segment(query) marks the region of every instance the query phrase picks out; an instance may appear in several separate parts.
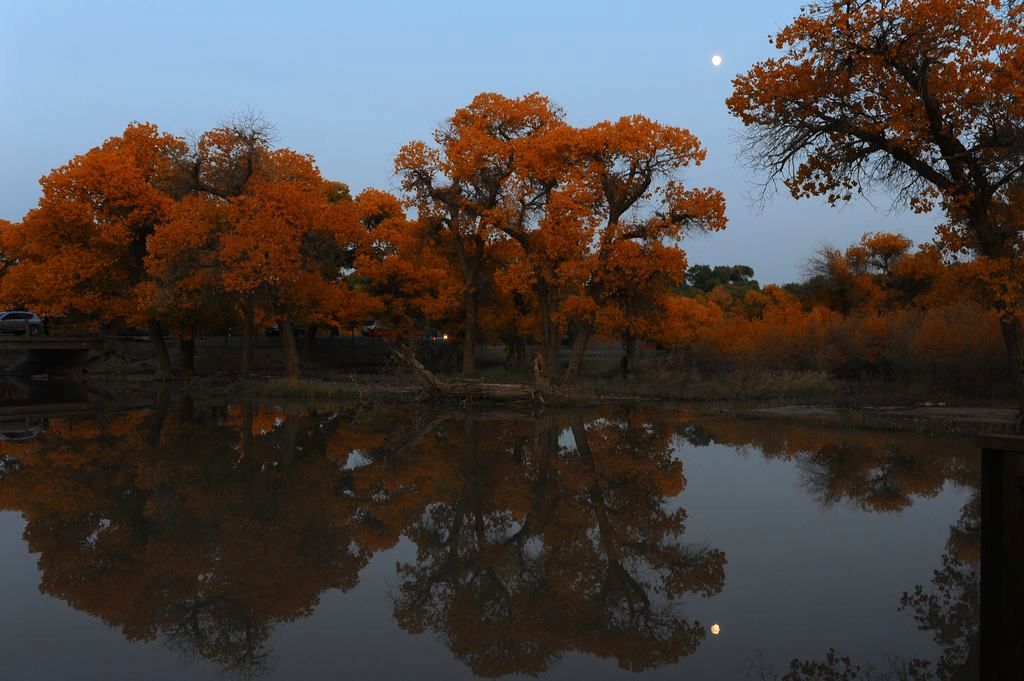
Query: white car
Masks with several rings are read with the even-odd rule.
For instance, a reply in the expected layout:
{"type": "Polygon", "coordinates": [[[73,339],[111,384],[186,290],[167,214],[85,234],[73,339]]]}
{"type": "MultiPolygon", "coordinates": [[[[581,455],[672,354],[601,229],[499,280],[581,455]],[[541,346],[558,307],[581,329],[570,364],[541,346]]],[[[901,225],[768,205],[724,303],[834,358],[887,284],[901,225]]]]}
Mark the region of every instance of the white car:
{"type": "Polygon", "coordinates": [[[17,442],[29,440],[39,436],[43,431],[44,423],[41,418],[31,417],[26,417],[21,419],[17,419],[0,421],[0,441],[17,442]]]}
{"type": "Polygon", "coordinates": [[[19,335],[41,336],[45,333],[44,320],[34,313],[29,311],[19,310],[0,312],[0,333],[11,333],[19,335]]]}

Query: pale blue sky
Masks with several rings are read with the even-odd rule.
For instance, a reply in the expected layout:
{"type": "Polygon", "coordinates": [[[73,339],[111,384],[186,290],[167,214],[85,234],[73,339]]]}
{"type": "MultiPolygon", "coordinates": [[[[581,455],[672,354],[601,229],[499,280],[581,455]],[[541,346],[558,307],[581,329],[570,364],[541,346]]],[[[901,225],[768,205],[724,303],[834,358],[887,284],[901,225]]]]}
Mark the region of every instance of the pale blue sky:
{"type": "Polygon", "coordinates": [[[746,198],[756,178],[738,161],[734,136],[740,127],[724,108],[733,75],[774,52],[766,37],[798,13],[800,0],[753,2],[441,2],[114,2],[0,1],[0,217],[16,221],[37,202],[39,177],[119,131],[131,120],[149,120],[174,133],[207,130],[232,113],[252,107],[277,125],[280,144],[314,154],[327,177],[347,182],[355,191],[370,186],[396,190],[392,161],[403,142],[427,137],[438,123],[483,90],[512,95],[538,90],[566,109],[570,123],[582,125],[635,112],[692,130],[710,150],[705,166],[686,175],[690,185],[715,185],[727,193],[729,229],[686,244],[691,263],[752,264],[762,282],[795,280],[808,253],[823,240],[843,245],[869,230],[899,230],[918,241],[929,240],[938,217],[889,212],[889,198],[874,197],[878,210],[861,201],[838,212],[816,201],[795,201],[779,193],[761,210],[746,198]],[[709,62],[714,52],[726,60],[717,70],[709,62]]]}

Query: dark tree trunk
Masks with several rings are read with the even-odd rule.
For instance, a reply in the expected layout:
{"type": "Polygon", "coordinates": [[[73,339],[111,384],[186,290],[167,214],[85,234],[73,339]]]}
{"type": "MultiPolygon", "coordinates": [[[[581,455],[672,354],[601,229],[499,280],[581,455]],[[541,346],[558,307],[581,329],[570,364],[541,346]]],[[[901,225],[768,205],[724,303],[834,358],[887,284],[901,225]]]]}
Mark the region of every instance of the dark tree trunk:
{"type": "Polygon", "coordinates": [[[316,350],[315,339],[319,329],[319,324],[313,324],[308,327],[306,335],[303,342],[303,350],[302,348],[303,357],[307,362],[311,361],[315,358],[316,350]]]}
{"type": "Polygon", "coordinates": [[[155,446],[160,443],[161,435],[166,418],[170,403],[170,386],[166,383],[157,384],[154,407],[149,420],[145,439],[148,444],[155,446]]]}
{"type": "Polygon", "coordinates": [[[516,360],[513,368],[518,371],[523,371],[526,367],[528,362],[527,353],[527,347],[526,340],[520,336],[515,339],[516,349],[516,360]]]}
{"type": "Polygon", "coordinates": [[[553,323],[549,323],[549,332],[546,347],[544,348],[545,362],[549,369],[549,375],[557,379],[559,371],[559,365],[558,356],[560,341],[561,341],[558,324],[553,323]]]}
{"type": "Polygon", "coordinates": [[[481,269],[485,246],[483,238],[477,235],[468,239],[458,236],[453,240],[457,258],[462,275],[464,290],[463,296],[465,327],[463,345],[463,374],[467,375],[475,372],[478,329],[478,300],[482,286],[481,269]]]}
{"type": "Polygon", "coordinates": [[[291,379],[298,379],[301,375],[301,369],[300,358],[294,334],[294,330],[290,321],[281,319],[278,323],[284,356],[286,373],[287,377],[291,379]]]}
{"type": "Polygon", "coordinates": [[[160,323],[157,320],[151,319],[147,321],[147,327],[153,347],[155,355],[155,377],[161,380],[165,380],[171,377],[170,359],[166,344],[164,340],[160,323]]]}
{"type": "Polygon", "coordinates": [[[637,338],[631,334],[626,334],[624,338],[624,351],[622,367],[623,378],[627,378],[630,373],[636,374],[636,356],[637,338]]]}
{"type": "Polygon", "coordinates": [[[503,384],[482,382],[474,380],[460,380],[449,382],[440,380],[420,363],[411,352],[404,351],[395,345],[389,347],[395,356],[415,372],[432,392],[442,397],[463,400],[475,400],[482,399],[502,401],[533,401],[538,398],[537,390],[533,387],[519,383],[503,384]]]}
{"type": "Polygon", "coordinates": [[[463,347],[463,363],[462,372],[464,376],[474,373],[477,368],[476,358],[477,334],[477,295],[475,290],[471,289],[464,292],[465,324],[465,331],[463,347]]]}
{"type": "Polygon", "coordinates": [[[195,329],[192,327],[188,327],[179,340],[179,350],[180,372],[184,377],[189,378],[193,376],[194,372],[195,342],[195,329]]]}
{"type": "Polygon", "coordinates": [[[571,352],[570,361],[565,373],[565,381],[572,381],[578,378],[582,370],[583,361],[592,330],[589,324],[581,324],[576,324],[571,352]]]}
{"type": "Polygon", "coordinates": [[[525,341],[522,337],[516,336],[507,340],[507,353],[505,363],[505,368],[510,371],[520,371],[524,369],[526,365],[526,345],[525,341]]]}
{"type": "Polygon", "coordinates": [[[445,373],[452,369],[458,354],[459,348],[458,343],[450,342],[446,347],[435,365],[438,372],[445,373]]]}
{"type": "Polygon", "coordinates": [[[558,352],[560,337],[558,325],[551,320],[552,310],[551,291],[545,282],[539,282],[536,287],[542,335],[542,345],[541,352],[543,356],[545,366],[549,376],[557,376],[558,370],[558,352]]]}
{"type": "Polygon", "coordinates": [[[1009,357],[1011,378],[1014,388],[1019,411],[1017,423],[1017,432],[1024,432],[1024,322],[1015,315],[1003,320],[1001,324],[1002,333],[1009,357]]]}
{"type": "Polygon", "coordinates": [[[517,357],[516,357],[518,350],[514,340],[508,340],[506,343],[506,355],[504,363],[504,368],[508,371],[512,370],[517,361],[517,357]]]}
{"type": "Polygon", "coordinates": [[[570,422],[570,426],[577,452],[582,460],[588,464],[592,464],[593,456],[584,422],[580,417],[574,416],[570,422]]]}
{"type": "Polygon", "coordinates": [[[242,404],[241,444],[240,459],[251,460],[254,453],[254,437],[253,432],[254,414],[255,410],[252,402],[247,402],[242,404]]]}
{"type": "Polygon", "coordinates": [[[243,332],[242,330],[243,343],[242,364],[241,369],[242,373],[247,374],[253,370],[254,362],[255,309],[251,303],[246,303],[243,307],[243,332]]]}
{"type": "Polygon", "coordinates": [[[195,402],[190,392],[185,391],[181,396],[181,401],[179,407],[179,423],[184,424],[195,424],[195,402]]]}
{"type": "Polygon", "coordinates": [[[300,432],[301,423],[299,414],[291,408],[286,413],[282,430],[283,432],[283,440],[278,461],[279,470],[283,472],[288,471],[292,466],[297,450],[298,437],[300,432]]]}

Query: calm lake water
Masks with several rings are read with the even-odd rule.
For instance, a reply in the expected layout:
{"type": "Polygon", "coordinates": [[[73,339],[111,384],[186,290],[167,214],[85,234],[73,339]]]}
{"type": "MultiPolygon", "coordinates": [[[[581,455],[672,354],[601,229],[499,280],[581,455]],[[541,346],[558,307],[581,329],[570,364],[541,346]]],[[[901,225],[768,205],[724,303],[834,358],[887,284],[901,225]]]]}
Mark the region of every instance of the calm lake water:
{"type": "Polygon", "coordinates": [[[979,458],[970,441],[701,416],[680,407],[527,412],[442,411],[406,406],[373,409],[209,404],[175,397],[150,408],[0,421],[0,677],[13,680],[120,679],[449,679],[542,677],[546,679],[816,679],[845,663],[895,675],[905,665],[928,663],[927,679],[977,679],[979,458]]]}

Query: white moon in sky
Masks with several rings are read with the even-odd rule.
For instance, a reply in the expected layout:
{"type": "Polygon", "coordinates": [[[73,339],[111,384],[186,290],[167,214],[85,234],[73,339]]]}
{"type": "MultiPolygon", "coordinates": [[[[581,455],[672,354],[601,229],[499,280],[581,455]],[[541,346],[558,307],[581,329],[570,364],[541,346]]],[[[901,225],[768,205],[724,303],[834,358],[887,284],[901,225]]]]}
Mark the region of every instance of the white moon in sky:
{"type": "Polygon", "coordinates": [[[716,54],[712,56],[711,61],[713,65],[713,66],[717,67],[721,65],[723,60],[721,56],[716,54]]]}
{"type": "Polygon", "coordinates": [[[710,629],[710,630],[713,635],[717,635],[720,633],[721,629],[719,625],[717,624],[713,624],[710,629]]]}

